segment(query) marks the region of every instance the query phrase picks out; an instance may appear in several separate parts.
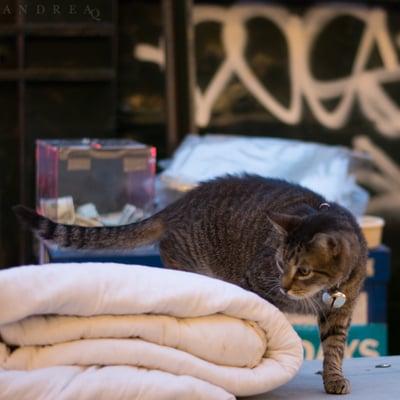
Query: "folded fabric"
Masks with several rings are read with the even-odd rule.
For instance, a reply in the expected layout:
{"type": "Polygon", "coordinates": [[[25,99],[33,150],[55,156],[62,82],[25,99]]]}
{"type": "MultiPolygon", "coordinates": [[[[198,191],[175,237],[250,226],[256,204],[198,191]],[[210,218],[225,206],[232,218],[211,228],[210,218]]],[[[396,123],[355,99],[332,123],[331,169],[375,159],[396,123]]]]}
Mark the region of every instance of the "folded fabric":
{"type": "Polygon", "coordinates": [[[107,263],[75,263],[19,267],[0,272],[0,334],[3,342],[0,346],[0,399],[109,399],[111,393],[113,399],[226,399],[265,392],[285,383],[295,375],[301,364],[303,351],[300,340],[282,313],[272,305],[255,295],[231,284],[196,274],[172,270],[107,263]]]}
{"type": "MultiPolygon", "coordinates": [[[[116,338],[139,338],[148,342],[181,350],[216,364],[252,368],[259,364],[266,350],[266,338],[264,332],[254,323],[218,314],[212,316],[192,318],[177,318],[166,316],[145,315],[141,316],[104,316],[82,317],[32,317],[0,327],[0,333],[5,343],[15,346],[30,346],[30,353],[35,352],[34,356],[29,355],[26,347],[24,352],[28,358],[25,364],[13,365],[13,369],[32,369],[27,363],[37,362],[40,355],[44,350],[35,346],[51,345],[81,339],[116,338]]],[[[21,349],[7,359],[7,367],[15,362],[17,354],[21,358],[21,349]]]]}

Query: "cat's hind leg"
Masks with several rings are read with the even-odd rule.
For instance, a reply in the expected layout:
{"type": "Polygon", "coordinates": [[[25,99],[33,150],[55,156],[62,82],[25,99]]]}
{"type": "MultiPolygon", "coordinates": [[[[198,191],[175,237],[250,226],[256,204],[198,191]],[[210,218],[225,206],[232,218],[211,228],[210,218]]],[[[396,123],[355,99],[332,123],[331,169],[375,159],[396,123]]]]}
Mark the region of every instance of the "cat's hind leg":
{"type": "Polygon", "coordinates": [[[159,248],[160,252],[160,256],[164,267],[171,269],[183,270],[187,270],[184,265],[184,262],[181,261],[178,256],[178,252],[174,245],[169,241],[164,239],[160,243],[159,248]]]}

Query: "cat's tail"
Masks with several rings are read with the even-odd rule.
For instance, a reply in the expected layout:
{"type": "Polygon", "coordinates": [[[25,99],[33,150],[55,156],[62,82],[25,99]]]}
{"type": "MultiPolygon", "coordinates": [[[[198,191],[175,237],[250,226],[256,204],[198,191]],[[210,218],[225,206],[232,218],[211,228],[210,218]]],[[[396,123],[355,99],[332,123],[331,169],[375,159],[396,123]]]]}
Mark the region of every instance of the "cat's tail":
{"type": "Polygon", "coordinates": [[[66,247],[78,249],[132,249],[136,247],[153,243],[159,240],[165,231],[165,225],[160,214],[156,214],[148,219],[132,224],[118,226],[92,227],[87,227],[72,225],[60,224],[40,215],[31,209],[21,205],[16,205],[13,210],[22,224],[33,231],[39,237],[62,247],[66,247]]]}

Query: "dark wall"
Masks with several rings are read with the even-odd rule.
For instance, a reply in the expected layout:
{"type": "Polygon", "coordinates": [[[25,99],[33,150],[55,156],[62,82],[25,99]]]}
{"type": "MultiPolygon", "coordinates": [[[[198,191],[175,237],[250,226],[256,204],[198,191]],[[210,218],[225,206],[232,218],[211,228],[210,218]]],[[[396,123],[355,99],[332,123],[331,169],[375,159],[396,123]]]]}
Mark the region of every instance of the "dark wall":
{"type": "Polygon", "coordinates": [[[0,0],[0,193],[1,197],[0,230],[0,266],[8,266],[33,261],[31,237],[20,230],[11,211],[11,206],[20,203],[34,206],[35,152],[35,140],[39,138],[86,137],[106,137],[116,135],[116,88],[117,70],[116,66],[117,44],[117,1],[92,0],[84,4],[60,4],[58,9],[53,9],[59,2],[46,0],[22,2],[22,9],[16,1],[0,0]]]}

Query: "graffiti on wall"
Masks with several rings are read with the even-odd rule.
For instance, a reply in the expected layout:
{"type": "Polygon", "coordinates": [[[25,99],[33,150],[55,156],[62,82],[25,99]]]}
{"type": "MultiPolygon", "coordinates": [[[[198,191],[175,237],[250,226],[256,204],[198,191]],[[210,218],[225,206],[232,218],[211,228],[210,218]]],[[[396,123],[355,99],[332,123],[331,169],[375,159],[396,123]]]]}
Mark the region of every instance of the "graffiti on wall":
{"type": "MultiPolygon", "coordinates": [[[[317,123],[333,131],[348,127],[351,132],[351,117],[356,107],[376,133],[391,144],[400,137],[400,105],[387,92],[385,85],[400,84],[400,26],[397,32],[389,29],[388,11],[381,7],[368,7],[357,4],[322,4],[307,8],[301,15],[287,7],[278,5],[252,4],[227,7],[208,5],[195,6],[193,19],[195,26],[211,22],[220,25],[220,39],[223,50],[223,58],[206,85],[195,87],[196,122],[199,127],[206,127],[212,124],[212,113],[220,96],[227,95],[229,84],[236,78],[251,97],[257,100],[264,110],[282,123],[288,125],[301,125],[305,120],[305,104],[317,123]],[[273,24],[279,32],[287,49],[287,68],[290,84],[289,101],[283,104],[269,87],[254,71],[246,53],[250,40],[248,22],[255,18],[263,19],[273,24]],[[317,78],[312,66],[319,63],[315,49],[316,44],[332,22],[342,17],[348,17],[361,25],[348,73],[337,78],[325,79],[317,78]],[[374,51],[379,53],[381,64],[371,67],[368,63],[374,51]],[[327,107],[324,103],[330,100],[338,100],[334,107],[327,107]]],[[[369,153],[374,167],[362,171],[357,179],[373,193],[368,212],[376,214],[400,216],[400,169],[395,160],[366,135],[358,135],[353,140],[353,146],[357,150],[369,153]]],[[[136,60],[154,63],[163,69],[165,64],[163,42],[161,37],[158,46],[140,43],[133,48],[133,56],[136,60]]],[[[260,49],[265,53],[269,52],[271,44],[267,38],[260,49]]]]}
{"type": "Polygon", "coordinates": [[[397,216],[400,220],[400,167],[388,155],[366,136],[356,136],[353,141],[353,145],[356,150],[367,153],[370,155],[374,168],[360,170],[357,177],[358,181],[364,185],[375,194],[371,199],[368,206],[368,212],[372,214],[387,216],[397,216]]]}
{"type": "MultiPolygon", "coordinates": [[[[222,39],[225,57],[205,89],[196,88],[196,122],[200,128],[209,125],[212,110],[215,103],[233,77],[239,79],[251,95],[270,113],[283,123],[293,125],[301,123],[303,114],[302,98],[306,102],[316,120],[322,125],[331,129],[339,129],[345,126],[349,119],[355,103],[357,101],[363,114],[374,126],[376,130],[388,138],[400,138],[400,107],[386,92],[383,85],[400,81],[400,64],[396,49],[400,47],[400,31],[394,36],[390,34],[387,24],[387,12],[381,8],[368,8],[357,5],[345,4],[339,5],[320,5],[310,8],[301,16],[291,13],[286,7],[271,5],[236,5],[229,8],[208,5],[195,7],[194,16],[195,25],[212,21],[222,25],[222,39]],[[285,39],[288,51],[288,67],[290,78],[290,101],[288,106],[281,104],[256,75],[246,61],[245,50],[248,43],[247,21],[262,17],[273,23],[279,30],[285,39]],[[311,72],[312,51],[314,44],[327,25],[335,19],[344,16],[351,17],[362,22],[364,27],[352,65],[351,71],[348,76],[326,81],[316,79],[311,72]],[[383,65],[372,69],[366,67],[374,48],[378,49],[383,65]],[[333,109],[328,109],[324,106],[323,101],[337,98],[341,99],[333,109]]],[[[163,67],[165,62],[162,40],[159,47],[140,43],[134,49],[134,57],[141,61],[153,62],[163,67]]]]}

